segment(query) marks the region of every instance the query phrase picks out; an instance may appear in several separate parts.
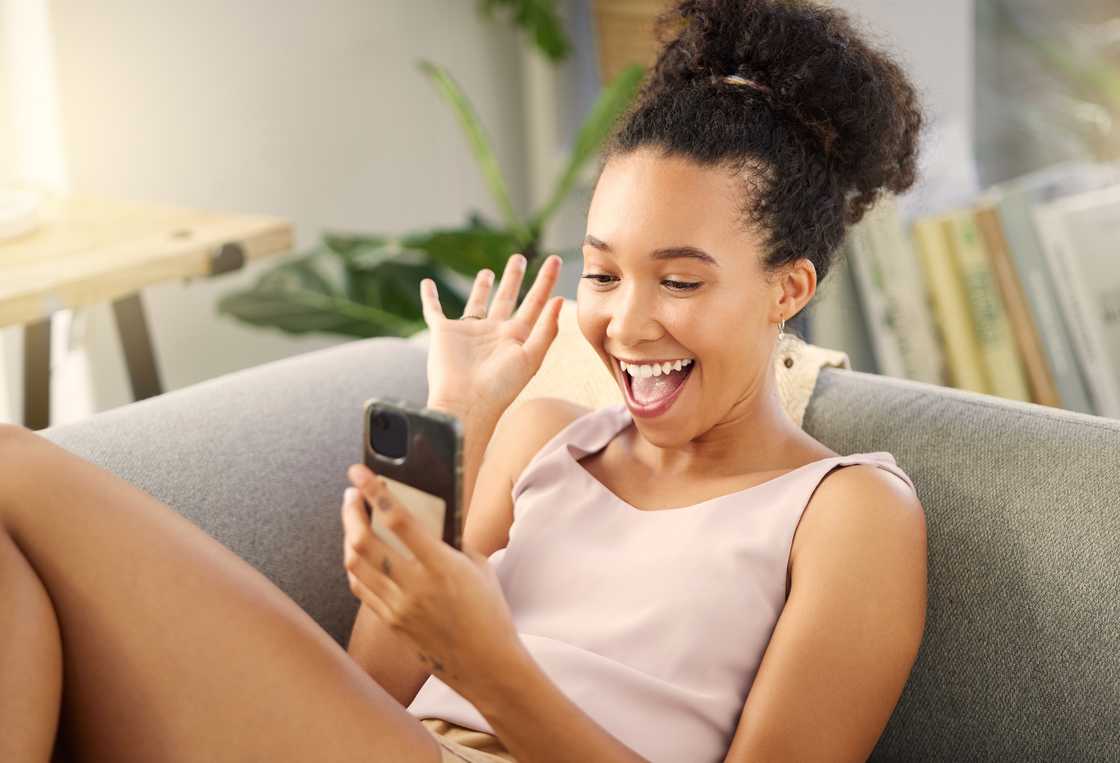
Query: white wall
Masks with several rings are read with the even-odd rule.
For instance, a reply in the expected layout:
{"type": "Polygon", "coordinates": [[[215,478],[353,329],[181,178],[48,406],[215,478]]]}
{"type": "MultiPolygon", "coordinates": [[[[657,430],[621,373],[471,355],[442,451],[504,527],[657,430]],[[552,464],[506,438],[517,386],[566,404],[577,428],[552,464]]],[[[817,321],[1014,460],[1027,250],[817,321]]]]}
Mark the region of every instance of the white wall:
{"type": "Polygon", "coordinates": [[[945,0],[935,3],[901,2],[894,0],[832,0],[832,5],[849,10],[876,32],[871,37],[893,53],[896,58],[905,64],[919,88],[923,90],[934,115],[940,118],[961,116],[972,122],[973,0],[945,0]]]}
{"type": "MultiPolygon", "coordinates": [[[[316,242],[323,228],[391,233],[464,222],[470,208],[497,217],[454,116],[414,64],[422,57],[444,64],[472,98],[492,138],[516,201],[526,189],[518,35],[507,21],[479,19],[473,2],[458,0],[327,0],[152,2],[148,0],[50,1],[65,152],[73,190],[287,217],[296,225],[298,252],[316,242]]],[[[266,264],[254,263],[241,272],[206,281],[163,284],[143,290],[165,388],[171,390],[238,369],[345,341],[346,337],[325,334],[295,337],[215,315],[216,297],[251,283],[266,264]]],[[[55,423],[93,413],[68,405],[83,380],[59,384],[68,377],[87,375],[93,409],[104,410],[132,400],[109,306],[102,305],[79,314],[72,331],[76,350],[88,349],[88,365],[71,353],[54,383],[55,423]]],[[[18,364],[6,363],[11,411],[21,411],[18,364]]],[[[18,329],[4,331],[9,359],[22,344],[18,329]]]]}

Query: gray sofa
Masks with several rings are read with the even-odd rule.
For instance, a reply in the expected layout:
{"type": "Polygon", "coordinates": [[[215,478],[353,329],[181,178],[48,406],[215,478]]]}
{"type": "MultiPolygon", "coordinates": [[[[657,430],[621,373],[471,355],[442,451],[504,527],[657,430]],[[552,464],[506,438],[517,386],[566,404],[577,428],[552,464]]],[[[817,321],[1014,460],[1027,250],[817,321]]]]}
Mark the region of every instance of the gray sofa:
{"type": "MultiPolygon", "coordinates": [[[[911,678],[871,760],[1120,761],[1120,506],[1116,487],[1120,469],[1120,422],[843,369],[823,368],[802,422],[806,431],[840,453],[889,450],[916,483],[929,521],[929,608],[924,640],[911,678]]],[[[342,566],[340,507],[346,466],[361,459],[361,405],[370,395],[389,394],[420,404],[426,400],[425,348],[406,339],[380,338],[361,340],[263,365],[41,431],[43,436],[128,480],[176,509],[268,576],[344,646],[357,608],[342,566]]]]}

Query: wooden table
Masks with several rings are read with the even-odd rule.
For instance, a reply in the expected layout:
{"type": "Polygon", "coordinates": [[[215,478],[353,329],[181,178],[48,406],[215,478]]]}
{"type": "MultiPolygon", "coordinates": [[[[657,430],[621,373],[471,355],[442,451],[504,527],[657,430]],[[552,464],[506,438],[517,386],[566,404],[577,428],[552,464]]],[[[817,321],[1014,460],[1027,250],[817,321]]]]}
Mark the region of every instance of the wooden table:
{"type": "Polygon", "coordinates": [[[247,260],[290,252],[293,238],[292,225],[276,217],[198,210],[167,205],[87,196],[54,194],[46,197],[40,228],[16,239],[0,240],[0,326],[24,325],[24,425],[37,430],[50,425],[50,316],[57,311],[111,300],[134,398],[138,400],[160,394],[162,389],[140,293],[142,287],[171,279],[209,277],[241,268],[247,260]]]}

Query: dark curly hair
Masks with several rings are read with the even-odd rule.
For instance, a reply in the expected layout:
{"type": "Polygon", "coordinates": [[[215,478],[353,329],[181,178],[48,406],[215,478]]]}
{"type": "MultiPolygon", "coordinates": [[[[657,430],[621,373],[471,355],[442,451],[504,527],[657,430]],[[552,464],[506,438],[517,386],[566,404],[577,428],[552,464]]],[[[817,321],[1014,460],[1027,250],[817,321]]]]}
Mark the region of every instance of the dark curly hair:
{"type": "Polygon", "coordinates": [[[925,120],[914,88],[899,65],[861,39],[846,12],[800,0],[679,0],[655,19],[654,34],[663,47],[634,102],[617,123],[600,156],[599,174],[611,158],[647,146],[659,149],[662,157],[683,156],[705,167],[719,166],[744,177],[743,221],[753,224],[765,239],[764,268],[768,274],[804,256],[816,267],[818,283],[825,278],[848,225],[858,222],[878,198],[881,188],[900,193],[914,184],[919,138],[925,120]],[[737,74],[752,84],[725,78],[737,74]]]}

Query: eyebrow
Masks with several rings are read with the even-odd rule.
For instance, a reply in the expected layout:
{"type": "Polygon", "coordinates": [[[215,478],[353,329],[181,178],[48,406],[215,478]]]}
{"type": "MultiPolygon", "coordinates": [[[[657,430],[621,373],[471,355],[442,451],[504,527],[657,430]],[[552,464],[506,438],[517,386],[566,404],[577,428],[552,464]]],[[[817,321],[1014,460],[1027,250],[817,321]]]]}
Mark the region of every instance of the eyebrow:
{"type": "MultiPolygon", "coordinates": [[[[682,258],[692,258],[718,268],[720,264],[709,254],[697,248],[690,246],[675,246],[656,249],[649,254],[650,258],[654,260],[660,260],[682,258]]],[[[584,244],[605,252],[614,252],[609,245],[589,234],[585,238],[584,244]]]]}

